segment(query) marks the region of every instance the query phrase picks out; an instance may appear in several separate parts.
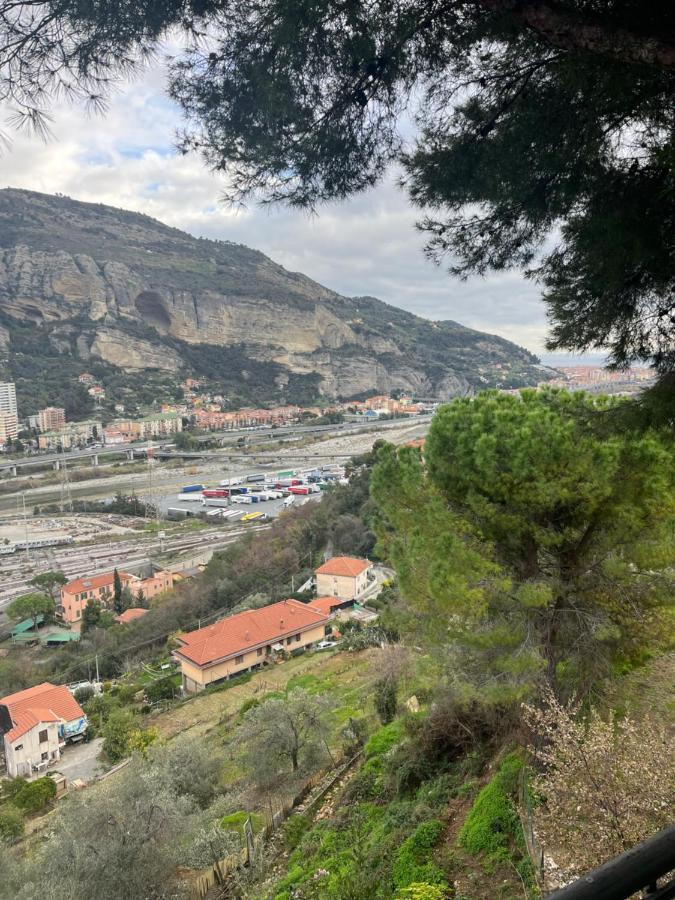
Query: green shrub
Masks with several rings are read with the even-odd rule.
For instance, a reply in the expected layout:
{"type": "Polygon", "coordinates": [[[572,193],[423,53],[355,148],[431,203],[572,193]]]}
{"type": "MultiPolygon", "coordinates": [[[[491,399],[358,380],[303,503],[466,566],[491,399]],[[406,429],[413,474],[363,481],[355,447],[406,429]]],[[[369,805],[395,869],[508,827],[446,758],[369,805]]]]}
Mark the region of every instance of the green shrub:
{"type": "Polygon", "coordinates": [[[95,692],[93,687],[89,686],[83,686],[74,691],[73,695],[76,701],[81,705],[85,703],[93,697],[95,692]]]}
{"type": "Polygon", "coordinates": [[[389,678],[380,680],[376,683],[374,690],[374,703],[377,714],[382,724],[386,725],[392,722],[396,715],[397,707],[397,685],[394,679],[389,678]]]}
{"type": "Polygon", "coordinates": [[[43,809],[55,797],[57,790],[55,782],[50,777],[43,777],[34,781],[24,783],[14,797],[14,801],[15,805],[26,812],[34,813],[43,809]]]}
{"type": "Polygon", "coordinates": [[[283,836],[285,845],[288,850],[294,850],[298,845],[311,826],[311,821],[305,816],[301,814],[294,814],[285,823],[283,827],[283,836]]]}
{"type": "Polygon", "coordinates": [[[400,890],[396,895],[396,900],[443,900],[450,895],[444,885],[416,882],[400,890]]]}
{"type": "Polygon", "coordinates": [[[167,676],[153,681],[145,687],[145,693],[149,701],[153,703],[166,699],[173,699],[176,691],[176,685],[175,676],[167,676]]]}
{"type": "Polygon", "coordinates": [[[16,806],[12,804],[6,804],[0,807],[0,841],[7,843],[11,843],[16,839],[22,836],[24,832],[24,819],[22,811],[16,806]]]}
{"type": "Polygon", "coordinates": [[[242,719],[245,714],[249,710],[256,707],[260,705],[261,701],[255,697],[250,697],[242,704],[239,710],[239,715],[242,719]]]}
{"type": "Polygon", "coordinates": [[[514,802],[516,794],[519,773],[522,767],[522,762],[516,754],[511,754],[504,759],[492,780],[481,790],[468,815],[459,835],[459,842],[466,850],[475,855],[482,853],[490,857],[504,858],[509,855],[509,848],[514,841],[518,842],[522,841],[522,832],[514,802]]]}
{"type": "Polygon", "coordinates": [[[401,845],[396,854],[392,871],[392,876],[395,887],[403,888],[417,882],[447,886],[447,880],[445,874],[432,860],[432,851],[439,842],[443,832],[443,824],[437,820],[430,820],[419,825],[413,833],[401,845]]]}
{"type": "Polygon", "coordinates": [[[405,729],[402,720],[397,720],[383,726],[373,733],[365,745],[365,752],[366,758],[382,755],[386,753],[403,740],[405,733],[405,729]]]}

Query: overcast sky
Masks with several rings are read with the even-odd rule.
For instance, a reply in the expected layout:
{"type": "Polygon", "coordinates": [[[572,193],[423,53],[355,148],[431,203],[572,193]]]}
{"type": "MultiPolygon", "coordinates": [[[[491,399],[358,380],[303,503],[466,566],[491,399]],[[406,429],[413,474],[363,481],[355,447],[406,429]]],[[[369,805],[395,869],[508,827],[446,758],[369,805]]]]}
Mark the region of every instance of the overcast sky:
{"type": "Polygon", "coordinates": [[[236,241],[261,250],[288,269],[304,273],[332,289],[347,295],[371,295],[431,319],[453,319],[463,324],[503,336],[539,354],[548,362],[569,362],[568,358],[543,355],[546,319],[538,288],[515,273],[502,273],[464,283],[449,277],[443,270],[426,259],[422,251],[423,236],[414,229],[416,215],[394,179],[349,202],[322,207],[316,216],[281,208],[272,210],[256,207],[235,211],[220,202],[223,185],[196,156],[182,157],[174,151],[175,132],[181,123],[179,111],[164,94],[164,76],[160,65],[124,87],[112,98],[106,115],[89,116],[82,108],[55,104],[53,108],[52,139],[46,143],[34,136],[9,131],[10,147],[0,153],[0,186],[12,186],[51,193],[61,192],[73,198],[140,211],[194,235],[236,241]]]}

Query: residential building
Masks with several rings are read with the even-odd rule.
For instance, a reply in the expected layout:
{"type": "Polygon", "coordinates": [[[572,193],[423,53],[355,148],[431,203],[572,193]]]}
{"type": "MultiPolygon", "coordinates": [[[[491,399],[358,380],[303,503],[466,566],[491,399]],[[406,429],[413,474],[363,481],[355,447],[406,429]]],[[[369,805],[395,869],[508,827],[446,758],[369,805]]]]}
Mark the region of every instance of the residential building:
{"type": "MultiPolygon", "coordinates": [[[[62,587],[60,604],[56,611],[65,622],[74,624],[80,621],[89,600],[96,600],[105,606],[111,603],[114,592],[114,570],[94,576],[77,578],[62,587]]],[[[123,587],[127,586],[135,598],[142,591],[145,599],[149,601],[159,594],[173,587],[174,579],[173,573],[167,570],[159,570],[145,578],[126,572],[117,570],[123,587]]]]}
{"type": "Polygon", "coordinates": [[[15,383],[4,383],[0,382],[0,413],[8,414],[18,418],[15,383]]]}
{"type": "Polygon", "coordinates": [[[0,410],[0,447],[4,447],[8,442],[8,441],[16,439],[18,432],[18,422],[16,414],[1,412],[0,410]]]}
{"type": "Polygon", "coordinates": [[[39,411],[38,416],[38,429],[43,432],[57,431],[64,427],[66,423],[65,416],[65,411],[63,408],[47,407],[39,411]]]}
{"type": "MultiPolygon", "coordinates": [[[[69,582],[61,588],[60,604],[57,608],[57,612],[65,622],[73,624],[81,620],[84,610],[89,600],[95,600],[106,606],[111,600],[114,594],[114,570],[102,574],[78,578],[69,582]]],[[[126,572],[118,571],[119,578],[123,587],[138,579],[126,572]]]]}
{"type": "Polygon", "coordinates": [[[71,422],[66,424],[58,430],[44,432],[38,436],[38,447],[42,450],[56,450],[60,447],[65,450],[75,447],[83,447],[102,434],[102,426],[100,421],[92,420],[85,420],[78,422],[71,422]]]}
{"type": "Polygon", "coordinates": [[[345,600],[357,599],[363,593],[368,585],[368,573],[372,567],[372,563],[367,560],[343,556],[331,558],[316,570],[316,580],[317,594],[321,596],[333,596],[345,600]]]}
{"type": "Polygon", "coordinates": [[[243,612],[221,620],[212,625],[179,636],[180,645],[172,654],[181,665],[183,690],[189,693],[201,691],[209,685],[221,682],[240,673],[257,669],[275,659],[282,653],[312,646],[332,631],[328,614],[292,598],[259,609],[243,612]]]}
{"type": "Polygon", "coordinates": [[[85,372],[78,376],[78,382],[87,385],[91,385],[95,384],[96,380],[95,376],[90,373],[85,372]]]}
{"type": "Polygon", "coordinates": [[[112,444],[132,442],[142,440],[173,435],[182,431],[182,417],[175,413],[160,413],[137,419],[120,419],[112,421],[104,430],[104,439],[106,444],[112,444]]]}
{"type": "Polygon", "coordinates": [[[130,607],[114,618],[120,624],[127,624],[144,616],[148,611],[147,609],[139,607],[130,607]]]}
{"type": "Polygon", "coordinates": [[[61,757],[61,751],[69,740],[80,739],[87,727],[87,718],[81,707],[65,685],[54,685],[46,682],[34,687],[0,698],[0,733],[3,738],[6,768],[10,777],[24,776],[28,777],[36,771],[42,771],[61,757]]]}
{"type": "Polygon", "coordinates": [[[94,400],[99,401],[105,399],[106,395],[105,389],[99,385],[94,385],[88,388],[87,392],[94,400]]]}

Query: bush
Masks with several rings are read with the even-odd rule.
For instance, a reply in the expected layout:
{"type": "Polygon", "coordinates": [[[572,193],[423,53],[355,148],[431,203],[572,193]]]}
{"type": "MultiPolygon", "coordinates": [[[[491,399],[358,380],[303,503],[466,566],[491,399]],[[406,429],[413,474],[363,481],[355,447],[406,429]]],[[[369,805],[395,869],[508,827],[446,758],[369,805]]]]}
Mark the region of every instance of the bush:
{"type": "Polygon", "coordinates": [[[396,854],[392,871],[393,884],[398,888],[403,888],[415,883],[424,883],[447,886],[447,880],[445,874],[431,859],[433,850],[440,840],[443,832],[443,824],[437,820],[430,820],[419,825],[415,831],[401,845],[396,854]]]}
{"type": "Polygon", "coordinates": [[[249,697],[241,706],[239,712],[239,717],[241,718],[245,715],[248,710],[259,706],[261,702],[258,698],[254,697],[249,697]]]}
{"type": "Polygon", "coordinates": [[[50,777],[43,777],[34,781],[24,783],[14,796],[14,801],[15,805],[26,812],[33,813],[38,812],[48,805],[51,800],[55,797],[57,790],[55,782],[50,777]]]}
{"type": "Polygon", "coordinates": [[[305,816],[301,814],[295,814],[288,819],[283,826],[283,837],[286,848],[290,851],[295,849],[298,845],[303,837],[311,827],[311,821],[305,816]]]}
{"type": "Polygon", "coordinates": [[[511,754],[504,759],[498,771],[491,781],[480,792],[459,834],[459,842],[466,850],[475,855],[482,853],[495,858],[504,858],[508,856],[512,843],[522,843],[522,830],[514,803],[519,773],[522,767],[522,762],[516,754],[511,754]]]}
{"type": "Polygon", "coordinates": [[[75,691],[73,695],[76,701],[81,705],[92,699],[95,693],[93,687],[89,686],[84,686],[79,688],[75,691]]]}
{"type": "Polygon", "coordinates": [[[393,721],[396,715],[397,707],[397,686],[396,681],[390,678],[386,678],[378,681],[375,686],[374,693],[374,703],[377,714],[382,724],[386,725],[393,721]]]}
{"type": "Polygon", "coordinates": [[[173,699],[176,689],[175,680],[174,676],[168,676],[158,679],[152,682],[145,687],[145,692],[149,701],[153,703],[166,699],[173,699]]]}
{"type": "Polygon", "coordinates": [[[449,896],[447,889],[443,885],[416,882],[400,890],[396,895],[396,900],[442,900],[449,896]]]}
{"type": "Polygon", "coordinates": [[[22,811],[16,806],[12,804],[5,804],[0,809],[0,840],[6,843],[11,843],[24,834],[24,819],[22,811]]]}

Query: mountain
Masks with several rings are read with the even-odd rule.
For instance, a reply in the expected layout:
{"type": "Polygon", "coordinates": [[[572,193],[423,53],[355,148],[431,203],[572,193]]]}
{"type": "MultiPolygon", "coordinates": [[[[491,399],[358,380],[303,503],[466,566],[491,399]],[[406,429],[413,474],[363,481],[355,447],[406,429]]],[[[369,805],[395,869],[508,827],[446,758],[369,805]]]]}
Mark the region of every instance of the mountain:
{"type": "Polygon", "coordinates": [[[398,389],[445,398],[490,385],[516,386],[534,383],[543,376],[536,357],[504,339],[472,330],[450,321],[431,322],[370,297],[344,297],[297,273],[289,272],[259,252],[239,244],[195,238],[139,213],[22,190],[0,189],[0,351],[3,355],[4,377],[15,378],[27,404],[56,402],[73,380],[73,374],[87,367],[120,399],[167,394],[187,375],[204,377],[234,402],[309,402],[319,397],[349,397],[398,389]],[[30,383],[40,379],[39,395],[30,397],[30,383]]]}

